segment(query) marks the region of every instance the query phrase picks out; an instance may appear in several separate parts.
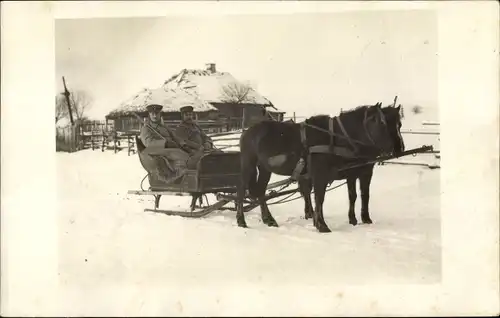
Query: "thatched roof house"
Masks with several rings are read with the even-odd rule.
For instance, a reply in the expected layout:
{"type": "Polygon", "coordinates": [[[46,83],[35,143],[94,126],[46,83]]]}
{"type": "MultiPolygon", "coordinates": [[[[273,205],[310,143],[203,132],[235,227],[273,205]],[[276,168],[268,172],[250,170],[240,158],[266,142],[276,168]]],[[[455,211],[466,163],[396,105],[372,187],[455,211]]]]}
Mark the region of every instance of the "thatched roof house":
{"type": "Polygon", "coordinates": [[[215,120],[228,119],[245,120],[245,127],[263,118],[265,108],[274,119],[282,120],[284,112],[277,110],[269,100],[261,95],[250,86],[237,80],[229,73],[216,71],[215,64],[208,64],[205,70],[184,69],[167,80],[157,89],[144,89],[131,98],[121,103],[119,107],[111,112],[106,116],[106,120],[114,120],[116,130],[127,130],[125,122],[135,121],[135,117],[131,113],[137,113],[142,116],[148,116],[145,108],[148,104],[155,103],[163,106],[162,117],[166,120],[180,120],[180,114],[179,109],[183,106],[188,104],[193,106],[198,119],[205,120],[215,120]]]}
{"type": "Polygon", "coordinates": [[[195,112],[200,113],[204,112],[217,111],[217,109],[191,92],[181,89],[171,89],[164,87],[154,89],[144,89],[134,96],[120,104],[118,108],[110,112],[106,117],[110,119],[132,115],[132,113],[137,113],[142,116],[147,116],[146,106],[150,104],[158,104],[163,106],[162,113],[175,113],[179,112],[179,108],[188,104],[193,106],[195,112]]]}

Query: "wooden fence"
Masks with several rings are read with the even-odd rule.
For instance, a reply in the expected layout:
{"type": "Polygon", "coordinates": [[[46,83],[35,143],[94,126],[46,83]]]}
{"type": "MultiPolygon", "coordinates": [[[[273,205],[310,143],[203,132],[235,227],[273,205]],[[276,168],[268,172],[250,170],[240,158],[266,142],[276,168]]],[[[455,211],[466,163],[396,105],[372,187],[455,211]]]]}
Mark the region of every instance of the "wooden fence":
{"type": "Polygon", "coordinates": [[[79,146],[80,140],[78,130],[79,132],[78,126],[69,126],[65,127],[56,127],[56,151],[73,152],[79,150],[79,146]]]}

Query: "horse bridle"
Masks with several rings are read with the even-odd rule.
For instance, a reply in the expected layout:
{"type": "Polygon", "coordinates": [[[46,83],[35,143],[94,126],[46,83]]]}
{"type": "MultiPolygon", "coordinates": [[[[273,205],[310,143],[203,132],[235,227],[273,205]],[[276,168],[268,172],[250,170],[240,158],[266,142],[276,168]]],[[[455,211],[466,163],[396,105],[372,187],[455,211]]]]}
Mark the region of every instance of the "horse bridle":
{"type": "MultiPolygon", "coordinates": [[[[378,146],[376,144],[371,135],[369,130],[367,129],[366,124],[368,122],[367,111],[365,111],[365,114],[363,124],[365,131],[366,135],[374,147],[378,149],[376,150],[380,150],[378,146]]],[[[382,110],[378,107],[377,106],[377,110],[380,116],[381,117],[379,117],[383,125],[383,126],[386,130],[386,132],[388,132],[388,128],[387,123],[385,116],[385,115],[382,110]]]]}
{"type": "MultiPolygon", "coordinates": [[[[356,143],[363,146],[375,148],[380,151],[380,149],[375,142],[372,137],[366,125],[369,118],[375,115],[368,116],[369,109],[367,108],[364,115],[363,125],[365,132],[365,134],[368,138],[372,144],[365,143],[356,139],[351,138],[347,132],[339,116],[331,117],[329,119],[329,128],[328,130],[303,122],[301,124],[301,138],[303,143],[306,144],[305,126],[330,134],[330,147],[333,146],[333,137],[339,137],[343,139],[346,139],[354,150],[354,152],[358,152],[359,148],[356,143]],[[334,131],[334,120],[336,120],[343,134],[343,135],[336,134],[334,131]]],[[[387,130],[387,122],[384,114],[381,109],[377,107],[377,111],[384,126],[387,130]]]]}

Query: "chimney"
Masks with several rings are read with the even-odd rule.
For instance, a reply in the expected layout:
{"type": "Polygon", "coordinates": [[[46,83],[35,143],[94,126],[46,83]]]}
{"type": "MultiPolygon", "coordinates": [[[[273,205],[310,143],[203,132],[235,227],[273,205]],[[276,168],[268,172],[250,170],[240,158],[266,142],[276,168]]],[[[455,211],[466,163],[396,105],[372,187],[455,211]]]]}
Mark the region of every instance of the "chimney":
{"type": "Polygon", "coordinates": [[[210,73],[215,73],[216,71],[216,64],[214,63],[207,63],[205,64],[206,66],[206,70],[212,72],[210,73]]]}

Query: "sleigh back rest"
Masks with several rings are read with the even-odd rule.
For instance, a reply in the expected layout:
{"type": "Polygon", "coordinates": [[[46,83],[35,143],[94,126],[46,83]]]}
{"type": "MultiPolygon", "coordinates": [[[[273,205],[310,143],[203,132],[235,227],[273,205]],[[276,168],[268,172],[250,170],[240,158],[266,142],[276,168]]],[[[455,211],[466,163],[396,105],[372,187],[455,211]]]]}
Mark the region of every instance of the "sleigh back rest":
{"type": "Polygon", "coordinates": [[[226,152],[216,152],[205,154],[198,163],[197,167],[199,187],[207,191],[215,189],[224,189],[235,188],[239,182],[240,172],[240,151],[228,151],[226,152]]]}
{"type": "Polygon", "coordinates": [[[137,152],[140,162],[142,166],[147,172],[151,174],[151,171],[155,168],[157,159],[156,161],[153,157],[143,154],[144,149],[146,148],[145,146],[138,136],[135,136],[135,140],[137,147],[137,152]]]}

